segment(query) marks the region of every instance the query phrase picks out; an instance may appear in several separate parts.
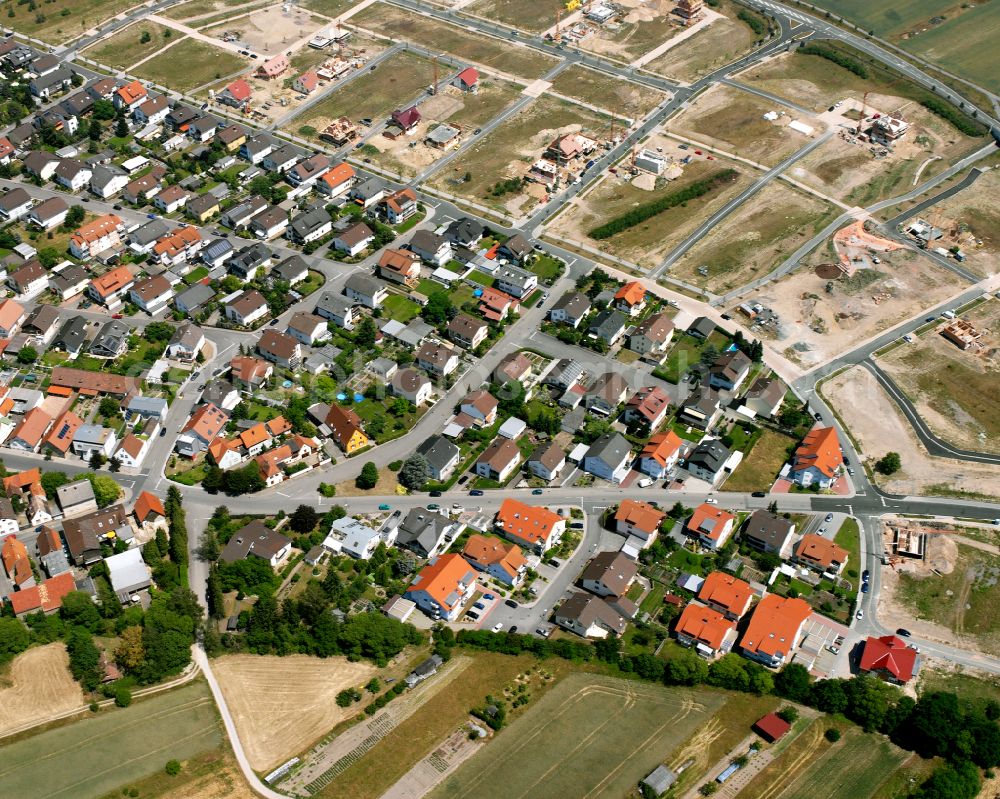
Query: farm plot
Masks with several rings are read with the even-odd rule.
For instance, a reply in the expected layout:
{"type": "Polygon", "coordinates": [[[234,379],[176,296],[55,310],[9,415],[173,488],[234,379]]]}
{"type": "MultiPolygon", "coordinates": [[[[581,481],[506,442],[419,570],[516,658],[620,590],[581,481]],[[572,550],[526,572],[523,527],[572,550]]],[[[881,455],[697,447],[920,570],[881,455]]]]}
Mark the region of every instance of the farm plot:
{"type": "Polygon", "coordinates": [[[677,166],[679,159],[694,152],[678,150],[676,142],[655,137],[647,146],[662,145],[664,155],[676,164],[666,173],[674,177],[669,180],[646,173],[630,180],[619,168],[619,175],[608,173],[586,194],[578,198],[575,207],[558,215],[548,226],[550,235],[574,239],[647,268],[657,267],[665,256],[705,219],[751,183],[754,177],[747,166],[721,159],[709,160],[698,156],[682,167],[677,166]],[[599,241],[590,237],[590,231],[642,205],[667,197],[730,167],[738,172],[733,181],[714,188],[704,195],[668,209],[641,223],[599,241]]]}
{"type": "Polygon", "coordinates": [[[171,41],[171,37],[176,36],[180,38],[180,34],[154,22],[145,20],[128,27],[88,48],[84,52],[86,56],[108,66],[126,69],[142,59],[155,53],[171,41]],[[148,36],[149,40],[144,42],[143,38],[148,36]]]}
{"type": "Polygon", "coordinates": [[[352,713],[335,703],[336,695],[344,688],[361,686],[376,674],[377,669],[370,664],[348,661],[344,658],[317,658],[301,655],[285,657],[245,655],[231,655],[215,660],[213,667],[252,766],[261,772],[272,768],[306,747],[352,713]],[[280,682],[274,679],[277,673],[282,675],[280,682]]]}
{"type": "Polygon", "coordinates": [[[341,15],[353,6],[352,0],[304,0],[299,4],[303,7],[328,17],[335,18],[341,15]]]}
{"type": "Polygon", "coordinates": [[[822,718],[816,720],[776,757],[774,761],[750,782],[744,791],[758,799],[837,799],[848,796],[854,799],[866,799],[877,795],[883,783],[908,760],[908,754],[881,736],[866,734],[855,727],[846,728],[839,743],[831,744],[823,738],[823,731],[829,722],[822,718]]]}
{"type": "Polygon", "coordinates": [[[556,5],[535,0],[477,0],[465,7],[465,11],[509,26],[517,29],[536,33],[544,31],[556,24],[556,5]]]}
{"type": "Polygon", "coordinates": [[[550,143],[560,135],[579,132],[594,139],[601,139],[610,127],[610,121],[575,104],[543,95],[449,163],[449,169],[440,171],[431,181],[440,189],[488,204],[516,215],[533,206],[545,196],[545,188],[539,184],[512,184],[513,191],[493,191],[498,182],[519,179],[527,175],[532,163],[538,159],[550,143]]]}
{"type": "Polygon", "coordinates": [[[751,48],[756,36],[748,25],[735,17],[739,8],[727,1],[712,9],[725,15],[666,52],[646,65],[645,70],[682,82],[692,82],[718,68],[736,60],[751,48]]]}
{"type": "Polygon", "coordinates": [[[134,795],[147,799],[175,799],[179,797],[186,799],[258,799],[259,795],[249,786],[228,746],[228,744],[188,759],[183,764],[180,775],[170,776],[162,769],[142,779],[131,780],[119,791],[110,792],[101,799],[116,799],[128,795],[126,791],[139,791],[134,795]]]}
{"type": "Polygon", "coordinates": [[[65,646],[59,642],[32,648],[14,658],[3,678],[3,686],[0,690],[0,737],[28,724],[39,723],[65,712],[84,707],[84,696],[79,685],[70,674],[65,646]]]}
{"type": "Polygon", "coordinates": [[[515,46],[492,37],[473,33],[457,26],[435,20],[386,3],[377,2],[350,18],[350,24],[369,29],[381,35],[425,46],[498,71],[530,80],[540,77],[558,63],[552,58],[527,47],[515,46]]]}
{"type": "Polygon", "coordinates": [[[400,52],[390,56],[380,64],[378,71],[368,71],[335,90],[303,115],[296,118],[293,123],[296,128],[303,124],[322,132],[333,120],[345,116],[356,122],[366,117],[381,123],[396,109],[411,104],[433,80],[433,66],[430,61],[410,52],[400,52]]]}
{"type": "Polygon", "coordinates": [[[844,277],[836,266],[836,257],[825,245],[803,260],[801,268],[781,279],[758,289],[743,299],[763,304],[779,315],[776,331],[766,330],[763,335],[785,346],[784,355],[804,366],[811,367],[824,363],[870,337],[953,295],[958,288],[954,276],[917,251],[900,250],[884,256],[878,268],[859,269],[852,277],[844,277]]]}
{"type": "Polygon", "coordinates": [[[782,183],[776,181],[769,184],[711,231],[670,268],[671,276],[720,293],[746,284],[775,268],[797,248],[821,230],[838,215],[838,210],[832,205],[782,183]]]}
{"type": "Polygon", "coordinates": [[[572,65],[558,74],[552,81],[552,91],[636,120],[641,119],[668,97],[665,93],[578,65],[572,65]]]}
{"type": "Polygon", "coordinates": [[[243,69],[249,62],[243,58],[227,51],[192,39],[184,39],[161,54],[145,62],[135,70],[136,76],[177,91],[188,92],[214,80],[220,80],[243,69]]]}
{"type": "Polygon", "coordinates": [[[133,703],[129,708],[103,711],[95,716],[20,740],[6,746],[0,772],[5,794],[14,797],[54,796],[67,797],[99,796],[120,786],[163,770],[164,763],[171,759],[185,760],[218,747],[221,742],[221,728],[211,696],[204,682],[200,680],[173,690],[133,703]]]}
{"type": "Polygon", "coordinates": [[[936,434],[958,447],[979,451],[1000,452],[1000,401],[996,390],[1000,376],[1000,364],[997,360],[998,335],[1000,331],[1000,302],[988,300],[962,316],[978,331],[986,331],[973,348],[962,350],[940,335],[944,322],[920,336],[912,345],[899,347],[879,359],[879,363],[911,400],[922,418],[936,434]]]}
{"type": "Polygon", "coordinates": [[[53,44],[68,42],[78,38],[86,32],[135,5],[134,0],[53,0],[43,4],[23,4],[8,2],[5,6],[4,25],[23,35],[34,37],[53,44]]]}
{"type": "MultiPolygon", "coordinates": [[[[809,142],[806,138],[787,127],[791,117],[781,116],[773,122],[764,118],[764,114],[782,110],[765,100],[733,88],[717,85],[702,94],[680,114],[671,120],[668,127],[671,132],[699,141],[735,155],[773,167],[809,142]]],[[[802,121],[815,127],[822,127],[815,121],[808,117],[802,121]]]]}
{"type": "Polygon", "coordinates": [[[462,799],[473,796],[479,799],[501,799],[513,795],[527,799],[556,796],[621,797],[662,760],[665,754],[687,739],[725,700],[719,693],[664,688],[578,672],[569,676],[493,742],[475,754],[428,796],[432,799],[462,799]]]}

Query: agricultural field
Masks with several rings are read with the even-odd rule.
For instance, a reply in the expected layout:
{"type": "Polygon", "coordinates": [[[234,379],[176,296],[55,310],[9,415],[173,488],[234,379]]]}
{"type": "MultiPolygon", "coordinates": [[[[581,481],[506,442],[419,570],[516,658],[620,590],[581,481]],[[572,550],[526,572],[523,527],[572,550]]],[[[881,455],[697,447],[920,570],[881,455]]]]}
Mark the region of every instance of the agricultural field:
{"type": "Polygon", "coordinates": [[[475,754],[430,794],[431,799],[459,799],[472,796],[482,799],[500,799],[513,795],[526,798],[558,796],[621,797],[662,761],[664,754],[688,739],[724,702],[723,694],[668,688],[579,673],[570,675],[486,747],[475,754]]]}
{"type": "Polygon", "coordinates": [[[665,93],[577,65],[571,65],[558,74],[553,80],[551,90],[576,100],[600,107],[619,116],[624,116],[634,120],[640,120],[668,97],[665,93]]]}
{"type": "Polygon", "coordinates": [[[535,206],[546,192],[540,184],[531,184],[511,193],[492,194],[491,189],[500,181],[511,178],[520,178],[527,174],[532,163],[539,158],[549,144],[560,135],[577,132],[600,140],[610,131],[610,120],[572,103],[543,95],[450,162],[448,170],[442,171],[432,178],[433,185],[448,192],[486,203],[501,210],[517,215],[535,206]]]}
{"type": "Polygon", "coordinates": [[[532,0],[476,0],[463,8],[466,13],[479,16],[520,30],[538,33],[556,25],[556,5],[532,0]]]}
{"type": "MultiPolygon", "coordinates": [[[[786,127],[790,119],[784,116],[772,122],[763,118],[765,113],[782,110],[762,98],[727,86],[716,85],[703,93],[682,112],[671,120],[668,126],[671,132],[717,148],[728,153],[770,166],[776,165],[810,141],[804,136],[786,127]]],[[[804,118],[804,123],[817,127],[818,123],[810,118],[804,118]]]]}
{"type": "Polygon", "coordinates": [[[221,727],[211,695],[205,683],[201,680],[136,701],[126,709],[103,709],[97,715],[20,740],[6,746],[0,772],[6,794],[10,796],[97,796],[163,770],[164,765],[170,758],[183,761],[219,747],[222,741],[221,727]]]}
{"type": "Polygon", "coordinates": [[[890,606],[903,608],[919,622],[929,623],[938,633],[932,637],[953,643],[957,640],[969,642],[980,650],[994,655],[1000,652],[1000,556],[960,543],[954,543],[955,553],[953,558],[940,558],[936,560],[938,575],[927,569],[900,572],[895,590],[886,598],[890,606]]]}
{"type": "Polygon", "coordinates": [[[246,59],[222,49],[191,39],[184,39],[161,54],[143,63],[135,72],[138,77],[148,80],[176,91],[189,92],[203,85],[238,72],[249,63],[246,59]]]}
{"type": "Polygon", "coordinates": [[[334,18],[338,17],[351,8],[355,4],[348,0],[305,0],[298,4],[305,8],[327,17],[334,18]]]}
{"type": "Polygon", "coordinates": [[[179,775],[169,777],[162,768],[145,778],[130,781],[119,790],[113,790],[102,796],[101,799],[120,799],[130,790],[139,791],[136,795],[144,799],[174,799],[179,796],[185,799],[257,799],[258,794],[252,790],[243,776],[227,744],[219,747],[186,760],[179,775]]]}
{"type": "Polygon", "coordinates": [[[580,49],[587,50],[617,60],[630,63],[672,38],[684,29],[673,15],[661,13],[658,6],[648,6],[641,4],[622,3],[629,9],[623,21],[615,27],[598,27],[595,33],[584,38],[579,44],[580,49]]]}
{"type": "Polygon", "coordinates": [[[898,770],[908,771],[918,767],[919,759],[896,747],[882,736],[864,733],[855,726],[843,727],[841,740],[832,745],[822,735],[831,722],[822,716],[804,730],[762,771],[743,790],[756,799],[838,799],[849,796],[853,799],[870,799],[879,795],[884,783],[894,778],[898,770]]]}
{"type": "Polygon", "coordinates": [[[721,294],[763,276],[778,266],[799,247],[819,232],[840,214],[838,208],[779,181],[773,181],[714,228],[680,259],[671,266],[670,276],[721,294]]]}
{"type": "Polygon", "coordinates": [[[573,208],[563,210],[548,226],[549,235],[582,242],[646,268],[656,268],[665,256],[703,221],[751,183],[756,176],[748,166],[719,158],[709,161],[703,156],[694,155],[694,149],[680,150],[675,141],[661,137],[655,137],[645,145],[649,148],[661,147],[664,156],[673,161],[673,166],[659,178],[644,173],[631,180],[625,171],[626,161],[617,165],[618,174],[607,173],[584,194],[579,196],[573,208]],[[730,167],[738,171],[735,180],[702,196],[663,211],[647,221],[600,240],[590,238],[589,231],[639,206],[670,195],[730,167]],[[693,159],[682,167],[679,161],[689,156],[693,159]]]}
{"type": "Polygon", "coordinates": [[[376,32],[381,35],[422,45],[497,71],[529,80],[539,78],[557,64],[556,60],[527,47],[518,47],[489,36],[473,33],[457,26],[435,20],[386,3],[377,2],[350,18],[350,24],[376,32]]]}
{"type": "Polygon", "coordinates": [[[917,251],[901,250],[883,256],[880,267],[860,269],[851,277],[844,276],[836,266],[837,257],[825,245],[803,259],[801,268],[752,292],[743,300],[760,303],[778,313],[779,321],[776,334],[770,327],[761,333],[776,346],[784,349],[784,355],[808,368],[824,363],[870,337],[950,297],[959,289],[953,275],[917,251]]]}
{"type": "Polygon", "coordinates": [[[335,119],[345,116],[356,122],[360,119],[368,117],[379,122],[387,118],[393,110],[410,104],[423,94],[425,88],[433,79],[433,66],[430,61],[410,52],[401,52],[388,57],[375,72],[366,72],[330,94],[308,110],[307,114],[296,117],[293,123],[294,127],[309,126],[320,132],[335,119]]]}
{"type": "Polygon", "coordinates": [[[822,385],[821,391],[848,431],[863,460],[875,461],[890,451],[899,452],[902,463],[902,469],[890,477],[874,474],[875,481],[884,491],[903,495],[931,495],[993,500],[1000,492],[1000,467],[965,461],[958,470],[954,460],[930,456],[914,435],[912,427],[872,374],[859,365],[839,374],[822,385]]]}
{"type": "Polygon", "coordinates": [[[61,643],[54,643],[43,646],[34,647],[15,657],[0,677],[0,738],[28,724],[42,723],[47,719],[84,706],[84,696],[79,684],[70,675],[65,646],[61,643]]]}
{"type": "Polygon", "coordinates": [[[647,64],[644,68],[648,71],[678,81],[690,83],[720,67],[730,63],[749,51],[757,37],[748,25],[736,18],[739,7],[732,3],[724,2],[712,10],[721,12],[724,16],[647,64]]]}
{"type": "Polygon", "coordinates": [[[53,0],[49,3],[39,4],[32,8],[29,4],[5,3],[4,25],[24,35],[34,37],[53,44],[66,43],[78,38],[86,32],[135,5],[134,0],[53,0]]]}
{"type": "Polygon", "coordinates": [[[126,69],[141,60],[157,52],[170,42],[173,37],[181,38],[182,34],[150,21],[146,20],[130,26],[108,38],[102,40],[83,52],[86,56],[106,65],[122,69],[126,69]],[[140,41],[148,33],[150,41],[146,42],[140,41]]]}
{"type": "Polygon", "coordinates": [[[520,91],[514,84],[484,77],[480,79],[480,90],[475,94],[463,92],[454,87],[449,87],[422,102],[420,106],[422,118],[411,134],[394,140],[386,137],[374,137],[364,151],[376,164],[405,177],[412,177],[444,156],[449,152],[425,144],[426,135],[441,122],[460,127],[464,139],[471,137],[475,129],[483,125],[517,100],[520,91]]]}
{"type": "Polygon", "coordinates": [[[725,482],[726,489],[732,491],[766,491],[770,488],[782,466],[788,459],[789,448],[795,446],[797,442],[788,436],[765,429],[749,454],[745,454],[744,459],[725,482]]]}
{"type": "Polygon", "coordinates": [[[939,334],[946,325],[944,320],[925,332],[912,345],[899,347],[880,357],[879,364],[915,405],[921,417],[935,433],[958,447],[978,451],[1000,452],[1000,401],[996,389],[1000,375],[1000,363],[997,359],[1000,340],[1000,302],[990,299],[961,315],[981,331],[988,331],[980,341],[980,346],[963,351],[939,334]]]}
{"type": "Polygon", "coordinates": [[[303,655],[283,657],[237,654],[215,659],[213,668],[234,719],[251,765],[258,771],[268,771],[302,750],[350,715],[353,711],[337,706],[335,696],[345,688],[362,686],[378,672],[374,666],[337,657],[321,659],[303,655]],[[280,671],[281,680],[276,682],[274,675],[280,671]]]}

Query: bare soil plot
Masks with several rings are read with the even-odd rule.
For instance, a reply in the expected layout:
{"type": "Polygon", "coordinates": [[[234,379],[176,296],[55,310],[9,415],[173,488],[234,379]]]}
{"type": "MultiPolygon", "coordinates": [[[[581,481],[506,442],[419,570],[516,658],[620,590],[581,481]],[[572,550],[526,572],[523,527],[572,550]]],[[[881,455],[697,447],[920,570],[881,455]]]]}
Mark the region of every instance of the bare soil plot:
{"type": "Polygon", "coordinates": [[[78,38],[86,32],[135,5],[134,0],[55,0],[47,3],[37,3],[34,8],[11,2],[5,3],[4,25],[23,35],[34,37],[53,44],[68,42],[78,38]],[[11,9],[15,15],[8,15],[11,9]]]}
{"type": "Polygon", "coordinates": [[[124,69],[153,54],[172,41],[174,37],[180,38],[181,34],[149,20],[145,20],[128,27],[84,50],[86,56],[108,66],[124,69]],[[146,33],[151,39],[147,42],[140,41],[146,33]],[[165,38],[164,33],[169,33],[169,38],[165,38]]]}
{"type": "Polygon", "coordinates": [[[997,391],[1000,377],[1000,302],[990,299],[963,315],[979,331],[986,331],[976,347],[963,351],[939,334],[946,320],[923,334],[913,344],[898,347],[878,359],[880,365],[913,402],[920,415],[936,434],[959,447],[976,451],[1000,452],[1000,398],[997,391]]]}
{"type": "Polygon", "coordinates": [[[620,117],[624,116],[634,120],[641,119],[654,108],[666,99],[667,95],[662,92],[578,65],[572,65],[558,74],[552,82],[550,90],[607,110],[620,117]]]}
{"type": "Polygon", "coordinates": [[[382,35],[414,43],[512,75],[531,80],[541,77],[557,63],[555,59],[515,42],[505,42],[489,36],[473,33],[463,28],[426,17],[386,3],[377,2],[350,18],[350,24],[368,28],[382,35]]]}
{"type": "MultiPolygon", "coordinates": [[[[238,9],[243,10],[246,6],[255,4],[254,2],[248,3],[243,0],[189,0],[191,1],[174,5],[158,13],[167,18],[182,21],[211,15],[215,13],[227,11],[231,9],[238,9]]],[[[267,0],[257,0],[258,4],[267,0]]],[[[237,10],[231,13],[239,13],[237,10]]]]}
{"type": "Polygon", "coordinates": [[[645,70],[676,80],[689,83],[737,59],[751,48],[756,36],[747,24],[736,18],[737,7],[725,1],[715,10],[725,15],[646,65],[645,70]]]}
{"type": "Polygon", "coordinates": [[[486,123],[517,99],[519,91],[516,85],[502,81],[480,78],[480,90],[475,94],[463,92],[454,87],[450,87],[423,102],[420,107],[423,118],[411,134],[394,140],[383,136],[376,137],[368,143],[379,150],[377,154],[365,149],[373,161],[398,174],[407,177],[413,176],[448,153],[425,144],[425,138],[434,126],[444,122],[459,127],[463,132],[463,138],[470,138],[476,128],[486,123]]]}
{"type": "Polygon", "coordinates": [[[595,33],[584,38],[579,44],[580,48],[623,61],[632,62],[682,31],[684,27],[679,24],[679,18],[670,13],[671,8],[659,3],[645,3],[638,0],[626,0],[619,4],[628,11],[622,21],[596,28],[595,33]]]}
{"type": "Polygon", "coordinates": [[[232,32],[239,42],[255,52],[267,55],[273,55],[286,50],[288,46],[312,36],[314,32],[328,24],[326,20],[314,16],[301,8],[288,7],[287,12],[284,5],[272,5],[259,10],[231,22],[227,22],[202,30],[207,35],[222,38],[225,33],[232,32]]]}
{"type": "Polygon", "coordinates": [[[768,331],[763,335],[785,345],[784,356],[806,367],[817,366],[888,328],[953,295],[957,288],[954,276],[921,254],[908,250],[886,254],[878,269],[859,269],[851,279],[841,276],[836,266],[837,258],[825,245],[805,259],[799,269],[778,281],[764,286],[744,298],[772,309],[781,318],[776,333],[768,331]]]}
{"type": "Polygon", "coordinates": [[[518,191],[495,197],[489,191],[498,181],[525,176],[550,143],[561,135],[578,132],[601,141],[610,131],[610,120],[572,103],[543,95],[468,149],[432,178],[433,184],[446,191],[480,201],[517,215],[539,202],[545,195],[545,189],[539,184],[529,184],[518,191]]]}
{"type": "Polygon", "coordinates": [[[337,118],[345,116],[356,122],[367,117],[379,122],[386,119],[394,109],[410,105],[418,97],[427,97],[422,92],[433,79],[433,66],[430,61],[410,52],[399,52],[379,64],[377,71],[369,71],[332,92],[321,101],[296,118],[292,124],[296,128],[305,125],[321,131],[337,118]]]}
{"type": "Polygon", "coordinates": [[[902,463],[901,470],[889,478],[875,474],[877,484],[886,491],[906,495],[932,494],[958,496],[988,496],[992,498],[1000,494],[1000,468],[993,466],[930,456],[918,441],[910,426],[897,407],[869,372],[861,367],[854,367],[822,384],[822,394],[830,402],[848,430],[862,457],[874,461],[890,451],[899,452],[902,463]]]}
{"type": "Polygon", "coordinates": [[[721,293],[745,284],[771,271],[800,246],[821,230],[838,215],[839,211],[832,205],[778,181],[772,181],[710,232],[670,268],[671,276],[721,293]]]}
{"type": "MultiPolygon", "coordinates": [[[[717,85],[702,94],[680,114],[672,118],[667,127],[670,131],[756,162],[774,166],[808,143],[808,138],[786,127],[792,118],[781,116],[773,122],[763,118],[765,113],[783,111],[766,100],[742,91],[721,85],[717,85]]],[[[801,120],[817,128],[818,123],[809,118],[801,120]]]]}
{"type": "Polygon", "coordinates": [[[221,727],[211,695],[204,681],[199,679],[182,687],[135,700],[129,708],[103,710],[96,715],[19,740],[4,747],[4,756],[0,770],[6,797],[80,797],[99,796],[164,770],[164,764],[171,759],[185,760],[219,748],[222,740],[221,727]]]}
{"type": "Polygon", "coordinates": [[[617,167],[618,175],[606,173],[601,180],[584,195],[578,197],[548,225],[549,233],[582,242],[647,268],[658,266],[667,254],[709,216],[750,183],[757,176],[745,165],[723,159],[708,160],[703,156],[693,156],[694,150],[679,150],[675,141],[661,137],[655,137],[646,144],[651,148],[662,147],[663,155],[676,161],[691,154],[693,161],[664,173],[678,176],[669,180],[644,173],[634,179],[625,174],[626,161],[617,167]],[[642,204],[654,201],[727,168],[737,169],[738,175],[734,182],[694,200],[667,210],[641,224],[599,241],[587,236],[590,230],[642,204]]]}
{"type": "Polygon", "coordinates": [[[378,671],[372,664],[348,661],[344,658],[316,658],[304,655],[283,656],[229,655],[213,661],[213,668],[233,717],[251,765],[260,772],[275,767],[310,744],[357,710],[340,708],[335,701],[337,693],[346,688],[364,685],[378,671]]]}
{"type": "Polygon", "coordinates": [[[462,799],[473,796],[483,799],[499,799],[513,795],[527,799],[557,796],[622,797],[646,774],[661,762],[664,754],[683,742],[723,704],[724,698],[720,693],[665,688],[595,675],[575,673],[567,677],[527,713],[476,754],[428,795],[433,799],[462,799]]]}
{"type": "Polygon", "coordinates": [[[188,92],[214,80],[220,80],[245,68],[250,61],[228,51],[191,39],[185,39],[168,50],[144,63],[135,70],[137,76],[177,91],[188,92]]]}
{"type": "Polygon", "coordinates": [[[533,32],[542,32],[556,24],[556,11],[558,3],[547,0],[481,0],[476,0],[463,9],[469,13],[502,23],[517,29],[533,32]]]}
{"type": "Polygon", "coordinates": [[[338,17],[348,10],[354,3],[350,0],[301,0],[300,5],[306,8],[328,17],[334,18],[338,17]]]}
{"type": "Polygon", "coordinates": [[[43,722],[62,713],[83,707],[85,700],[79,683],[75,681],[69,671],[65,646],[59,642],[42,646],[34,647],[15,657],[6,670],[0,677],[0,737],[27,724],[43,722]]]}

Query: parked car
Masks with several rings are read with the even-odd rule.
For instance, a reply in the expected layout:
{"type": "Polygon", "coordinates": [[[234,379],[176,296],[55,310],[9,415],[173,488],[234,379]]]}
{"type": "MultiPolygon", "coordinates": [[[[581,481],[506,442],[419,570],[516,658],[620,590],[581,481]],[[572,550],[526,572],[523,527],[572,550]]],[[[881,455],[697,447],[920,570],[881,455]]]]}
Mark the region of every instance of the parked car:
{"type": "Polygon", "coordinates": [[[386,504],[387,503],[383,503],[378,506],[379,511],[387,511],[391,509],[390,505],[386,504]]]}
{"type": "Polygon", "coordinates": [[[474,603],[473,607],[481,610],[485,609],[486,606],[484,602],[478,601],[474,603]]]}
{"type": "Polygon", "coordinates": [[[500,632],[503,628],[503,624],[501,622],[497,622],[492,628],[492,632],[496,633],[500,632]]]}
{"type": "Polygon", "coordinates": [[[532,495],[541,495],[543,494],[543,490],[541,488],[537,488],[532,490],[532,495]]]}
{"type": "Polygon", "coordinates": [[[573,529],[583,529],[584,527],[584,523],[582,522],[571,522],[569,526],[573,529]]]}
{"type": "Polygon", "coordinates": [[[161,428],[159,435],[161,437],[165,436],[167,431],[166,428],[161,428]]]}
{"type": "Polygon", "coordinates": [[[507,607],[513,608],[517,608],[518,604],[515,600],[511,599],[507,599],[504,603],[507,607]]]}
{"type": "Polygon", "coordinates": [[[866,582],[870,579],[870,573],[867,569],[863,571],[862,576],[862,580],[866,582]]]}
{"type": "Polygon", "coordinates": [[[708,504],[717,504],[717,500],[715,498],[709,497],[704,501],[708,504]]]}
{"type": "Polygon", "coordinates": [[[830,523],[833,519],[833,514],[831,513],[827,513],[825,517],[825,522],[830,523]]]}
{"type": "Polygon", "coordinates": [[[472,489],[469,493],[470,496],[483,496],[484,494],[483,490],[477,489],[472,489]]]}
{"type": "Polygon", "coordinates": [[[428,510],[436,510],[440,509],[440,505],[436,503],[430,503],[426,506],[428,510]]]}
{"type": "Polygon", "coordinates": [[[860,620],[864,618],[864,611],[863,609],[859,609],[856,614],[856,619],[860,620]]]}
{"type": "Polygon", "coordinates": [[[539,627],[536,631],[537,634],[544,638],[548,638],[551,634],[553,628],[545,628],[539,627]]]}
{"type": "Polygon", "coordinates": [[[479,620],[480,616],[477,612],[473,610],[469,610],[465,615],[470,619],[475,620],[479,620]]]}
{"type": "Polygon", "coordinates": [[[861,592],[864,593],[868,593],[870,590],[870,584],[867,582],[863,582],[861,588],[861,592]]]}
{"type": "Polygon", "coordinates": [[[751,496],[757,498],[761,498],[766,497],[766,492],[762,491],[754,491],[756,492],[752,492],[751,496]]]}
{"type": "Polygon", "coordinates": [[[904,628],[899,628],[895,631],[897,635],[903,637],[911,637],[911,632],[904,628]]]}
{"type": "Polygon", "coordinates": [[[512,633],[516,633],[518,628],[517,627],[516,625],[509,627],[509,632],[512,633]]]}
{"type": "Polygon", "coordinates": [[[815,413],[814,414],[814,418],[818,421],[822,421],[822,414],[818,412],[817,412],[815,413]]]}
{"type": "Polygon", "coordinates": [[[434,497],[441,497],[443,493],[439,490],[434,490],[430,491],[429,496],[434,497]]]}
{"type": "Polygon", "coordinates": [[[491,593],[487,593],[483,595],[483,599],[485,600],[489,600],[491,601],[496,599],[495,595],[491,593]]]}

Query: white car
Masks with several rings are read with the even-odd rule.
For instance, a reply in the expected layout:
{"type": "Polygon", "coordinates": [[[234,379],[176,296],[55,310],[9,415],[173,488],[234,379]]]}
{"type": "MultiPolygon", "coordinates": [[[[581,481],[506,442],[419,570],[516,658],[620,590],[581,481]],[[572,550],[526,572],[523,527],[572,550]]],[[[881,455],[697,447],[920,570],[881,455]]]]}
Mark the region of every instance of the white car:
{"type": "Polygon", "coordinates": [[[864,611],[863,609],[859,609],[856,614],[856,619],[861,621],[864,617],[864,611]]]}
{"type": "Polygon", "coordinates": [[[714,498],[708,497],[710,498],[706,498],[705,502],[708,504],[717,504],[717,500],[714,498]]]}
{"type": "Polygon", "coordinates": [[[499,622],[492,627],[492,632],[497,633],[503,629],[503,624],[499,622]]]}
{"type": "Polygon", "coordinates": [[[643,488],[647,488],[653,484],[653,480],[647,477],[640,479],[637,483],[638,487],[643,488]]]}

